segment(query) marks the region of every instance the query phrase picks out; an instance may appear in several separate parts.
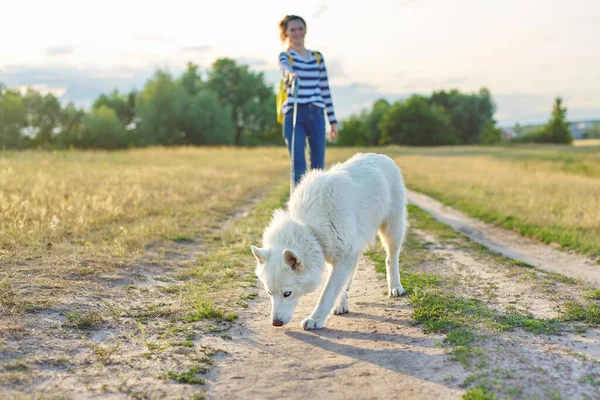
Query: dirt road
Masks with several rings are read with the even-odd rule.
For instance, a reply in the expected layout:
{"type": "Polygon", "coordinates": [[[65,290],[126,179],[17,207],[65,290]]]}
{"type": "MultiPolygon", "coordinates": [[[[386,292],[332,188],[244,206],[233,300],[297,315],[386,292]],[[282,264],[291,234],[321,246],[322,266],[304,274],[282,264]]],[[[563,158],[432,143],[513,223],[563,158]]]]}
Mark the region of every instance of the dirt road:
{"type": "MultiPolygon", "coordinates": [[[[303,331],[299,325],[315,304],[317,295],[301,302],[291,323],[282,329],[270,326],[270,300],[261,287],[257,288],[258,296],[236,326],[230,331],[231,339],[205,338],[206,343],[225,350],[226,354],[217,357],[215,368],[210,372],[207,397],[217,399],[325,398],[332,399],[455,399],[460,398],[471,388],[471,396],[481,387],[481,397],[495,392],[501,398],[600,398],[600,335],[595,327],[576,333],[568,327],[556,335],[537,334],[520,329],[508,332],[487,333],[474,348],[441,345],[444,334],[424,333],[423,327],[414,323],[411,306],[407,297],[391,299],[385,295],[386,283],[376,272],[372,261],[364,256],[350,292],[350,313],[342,316],[331,315],[322,331],[303,331]]],[[[425,231],[414,231],[436,260],[413,265],[415,272],[433,274],[446,282],[456,282],[455,294],[469,298],[483,298],[489,307],[500,312],[510,309],[520,310],[545,321],[559,316],[558,307],[564,301],[581,298],[581,286],[529,268],[508,267],[455,242],[441,240],[425,231]]],[[[519,253],[526,254],[527,248],[519,247],[519,253]]]]}
{"type": "Polygon", "coordinates": [[[491,225],[469,217],[457,210],[444,205],[438,201],[426,195],[409,190],[409,202],[424,210],[441,222],[450,226],[468,237],[472,240],[510,258],[516,259],[546,270],[585,280],[592,284],[598,285],[600,281],[600,265],[587,257],[572,253],[565,252],[528,238],[522,236],[517,233],[491,225]]]}
{"type": "Polygon", "coordinates": [[[388,300],[384,294],[385,282],[377,277],[371,263],[363,257],[356,276],[350,299],[351,312],[341,316],[331,316],[324,329],[316,331],[304,331],[299,326],[302,318],[309,314],[316,301],[314,297],[301,302],[291,323],[281,329],[270,325],[270,298],[259,291],[256,302],[244,317],[242,324],[229,332],[234,340],[211,344],[227,351],[228,355],[217,362],[212,378],[217,379],[208,394],[210,398],[226,399],[315,398],[341,399],[356,398],[369,399],[394,398],[458,398],[461,390],[446,386],[443,381],[447,376],[460,374],[460,366],[447,360],[446,351],[434,344],[442,335],[425,335],[420,328],[411,326],[410,310],[406,305],[405,299],[388,300]]]}

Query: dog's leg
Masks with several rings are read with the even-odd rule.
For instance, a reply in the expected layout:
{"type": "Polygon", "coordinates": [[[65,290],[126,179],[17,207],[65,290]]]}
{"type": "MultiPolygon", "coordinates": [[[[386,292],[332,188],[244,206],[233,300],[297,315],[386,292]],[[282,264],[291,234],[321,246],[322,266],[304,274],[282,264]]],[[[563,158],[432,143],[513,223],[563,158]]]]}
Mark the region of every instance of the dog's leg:
{"type": "Polygon", "coordinates": [[[379,232],[381,240],[386,251],[386,274],[388,286],[388,295],[394,297],[400,296],[406,292],[400,281],[399,258],[405,235],[406,227],[402,218],[398,216],[384,223],[379,232]]]}
{"type": "Polygon", "coordinates": [[[338,299],[335,305],[331,311],[331,313],[337,315],[343,314],[349,312],[349,292],[353,278],[354,278],[357,268],[357,263],[353,269],[352,273],[351,273],[345,286],[345,290],[343,290],[338,299]]]}
{"type": "Polygon", "coordinates": [[[357,255],[353,256],[349,256],[333,267],[330,273],[325,287],[314,310],[308,318],[304,319],[301,323],[302,328],[308,330],[322,328],[331,310],[348,280],[358,259],[357,255]]]}

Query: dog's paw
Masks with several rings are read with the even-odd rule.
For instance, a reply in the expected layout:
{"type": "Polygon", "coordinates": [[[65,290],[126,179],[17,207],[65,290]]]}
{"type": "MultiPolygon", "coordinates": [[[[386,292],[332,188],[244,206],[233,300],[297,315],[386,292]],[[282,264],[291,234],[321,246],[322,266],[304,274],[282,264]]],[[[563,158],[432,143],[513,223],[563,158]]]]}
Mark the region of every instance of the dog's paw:
{"type": "Polygon", "coordinates": [[[400,285],[400,286],[393,288],[392,287],[389,291],[389,296],[392,297],[398,297],[404,294],[405,293],[405,289],[400,285]]]}
{"type": "Polygon", "coordinates": [[[324,324],[324,320],[317,318],[309,317],[301,321],[301,327],[306,330],[313,330],[320,329],[322,328],[324,324]]]}
{"type": "Polygon", "coordinates": [[[331,313],[335,315],[339,315],[344,314],[349,312],[349,303],[347,295],[345,292],[343,296],[337,305],[331,310],[331,313]]]}

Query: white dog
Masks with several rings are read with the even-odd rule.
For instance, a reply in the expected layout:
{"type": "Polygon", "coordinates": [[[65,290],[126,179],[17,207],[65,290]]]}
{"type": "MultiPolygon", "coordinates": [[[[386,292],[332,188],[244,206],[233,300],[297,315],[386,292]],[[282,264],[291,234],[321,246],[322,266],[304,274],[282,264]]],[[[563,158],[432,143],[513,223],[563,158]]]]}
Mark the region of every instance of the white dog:
{"type": "Polygon", "coordinates": [[[328,264],[329,274],[326,285],[313,312],[300,325],[305,329],[317,329],[322,328],[330,312],[336,314],[348,313],[348,291],[360,256],[368,244],[375,244],[378,233],[386,252],[387,282],[390,296],[399,296],[405,293],[400,281],[399,256],[407,227],[406,192],[401,172],[393,160],[385,155],[358,153],[343,163],[335,165],[327,171],[315,169],[308,171],[293,191],[286,210],[275,210],[271,222],[264,232],[262,247],[250,246],[257,261],[256,273],[272,300],[272,322],[274,326],[283,326],[291,320],[296,306],[301,296],[315,291],[319,286],[324,266],[328,264]]]}

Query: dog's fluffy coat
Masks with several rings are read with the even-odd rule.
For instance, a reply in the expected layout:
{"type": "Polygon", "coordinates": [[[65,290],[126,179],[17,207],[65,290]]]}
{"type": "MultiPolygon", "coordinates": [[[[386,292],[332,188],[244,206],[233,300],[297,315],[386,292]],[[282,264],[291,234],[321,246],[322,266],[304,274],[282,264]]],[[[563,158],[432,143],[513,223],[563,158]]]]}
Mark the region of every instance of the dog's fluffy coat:
{"type": "Polygon", "coordinates": [[[250,246],[257,261],[256,273],[272,299],[272,323],[277,326],[285,325],[292,319],[294,310],[301,296],[313,292],[318,288],[324,267],[328,265],[329,273],[326,285],[313,312],[300,323],[304,329],[318,329],[323,326],[330,312],[337,314],[349,312],[348,293],[359,257],[367,245],[374,244],[378,233],[386,252],[387,282],[390,296],[399,296],[405,293],[400,281],[399,256],[407,227],[406,190],[401,172],[393,160],[385,155],[370,153],[358,153],[343,163],[336,164],[326,171],[320,170],[309,170],[293,191],[285,210],[279,209],[274,212],[270,223],[265,230],[261,247],[250,246]]]}

